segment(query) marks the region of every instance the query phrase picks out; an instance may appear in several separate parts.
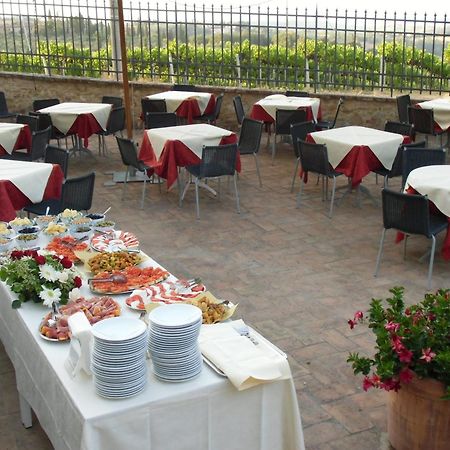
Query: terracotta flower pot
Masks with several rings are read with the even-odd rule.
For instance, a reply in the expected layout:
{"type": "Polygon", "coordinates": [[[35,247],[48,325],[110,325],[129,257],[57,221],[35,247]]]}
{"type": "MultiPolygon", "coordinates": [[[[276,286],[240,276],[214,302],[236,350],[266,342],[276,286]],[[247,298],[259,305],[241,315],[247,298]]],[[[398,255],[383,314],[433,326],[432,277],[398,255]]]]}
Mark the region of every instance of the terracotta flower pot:
{"type": "Polygon", "coordinates": [[[420,379],[416,377],[411,383],[405,385],[396,393],[391,391],[388,395],[388,434],[391,445],[397,450],[449,450],[450,440],[450,400],[439,399],[444,395],[444,384],[433,379],[420,379]]]}

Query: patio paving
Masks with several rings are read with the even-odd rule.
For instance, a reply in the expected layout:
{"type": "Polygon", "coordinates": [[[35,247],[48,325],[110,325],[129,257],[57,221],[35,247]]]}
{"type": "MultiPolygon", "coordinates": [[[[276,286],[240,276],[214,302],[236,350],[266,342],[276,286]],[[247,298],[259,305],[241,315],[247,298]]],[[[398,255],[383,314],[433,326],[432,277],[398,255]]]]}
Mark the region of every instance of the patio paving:
{"type": "MultiPolygon", "coordinates": [[[[145,209],[139,210],[141,187],[139,183],[129,184],[126,201],[121,201],[122,185],[104,186],[111,178],[110,171],[123,169],[117,147],[113,139],[107,139],[111,154],[107,158],[98,157],[96,161],[75,158],[70,161],[69,177],[95,170],[97,175],[93,211],[101,211],[111,204],[109,216],[122,229],[135,233],[139,238],[143,249],[175,275],[182,277],[200,276],[215,296],[239,303],[237,314],[288,353],[298,395],[307,450],[387,449],[385,393],[380,391],[363,392],[360,378],[354,377],[346,359],[349,351],[372,352],[373,337],[363,326],[351,331],[346,322],[358,308],[366,310],[371,297],[386,297],[391,286],[404,285],[409,302],[418,301],[426,290],[427,263],[418,262],[428,245],[426,238],[409,239],[407,259],[403,260],[401,246],[394,245],[395,232],[389,232],[379,276],[374,279],[373,274],[381,229],[381,207],[364,198],[361,209],[354,206],[355,195],[350,195],[337,207],[331,221],[327,216],[327,205],[321,201],[320,189],[313,176],[305,189],[305,197],[301,209],[295,208],[295,194],[289,193],[294,162],[293,152],[287,144],[280,144],[273,166],[263,138],[260,157],[263,187],[259,187],[252,157],[243,157],[243,172],[240,177],[241,215],[236,214],[232,190],[228,194],[225,182],[221,199],[212,198],[203,191],[200,198],[201,220],[195,220],[194,189],[189,190],[183,206],[179,208],[176,190],[159,192],[158,186],[149,186],[145,209]]],[[[0,353],[0,449],[52,449],[51,444],[37,422],[31,429],[25,430],[20,422],[13,368],[2,347],[0,353]]],[[[448,287],[449,266],[437,253],[432,288],[448,287]]],[[[375,184],[375,175],[369,175],[363,182],[377,199],[382,186],[375,184]]],[[[143,131],[136,131],[135,139],[139,142],[143,131]]],[[[443,239],[442,234],[437,241],[439,249],[443,239]]],[[[398,187],[400,181],[394,180],[391,186],[398,187]]],[[[344,177],[337,182],[344,185],[344,177]]]]}

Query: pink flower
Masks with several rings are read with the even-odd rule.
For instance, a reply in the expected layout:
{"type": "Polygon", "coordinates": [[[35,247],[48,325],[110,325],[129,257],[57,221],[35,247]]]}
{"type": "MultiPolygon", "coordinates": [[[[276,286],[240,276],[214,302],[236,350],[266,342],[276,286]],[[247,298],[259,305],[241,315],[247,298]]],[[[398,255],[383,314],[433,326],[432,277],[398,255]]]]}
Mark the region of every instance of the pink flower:
{"type": "Polygon", "coordinates": [[[402,338],[400,336],[393,334],[391,337],[391,343],[392,347],[397,353],[404,349],[404,346],[402,342],[402,338]]]}
{"type": "Polygon", "coordinates": [[[82,281],[80,277],[76,276],[74,278],[74,283],[75,287],[79,288],[80,286],[81,288],[82,282],[82,281]]]}
{"type": "Polygon", "coordinates": [[[398,331],[400,327],[400,324],[395,322],[389,321],[384,327],[386,330],[394,333],[398,331]]]}
{"type": "Polygon", "coordinates": [[[372,381],[369,377],[365,376],[363,380],[363,390],[366,391],[367,391],[374,386],[374,385],[372,381]]]}
{"type": "Polygon", "coordinates": [[[400,352],[397,352],[400,362],[409,363],[410,363],[412,359],[413,353],[404,347],[403,348],[400,352]]]}
{"type": "Polygon", "coordinates": [[[406,308],[405,311],[405,315],[408,316],[412,313],[411,312],[409,308],[406,308]]]}
{"type": "Polygon", "coordinates": [[[349,318],[348,323],[350,327],[350,329],[353,329],[356,324],[356,322],[350,319],[349,318]]]}
{"type": "Polygon", "coordinates": [[[426,361],[425,362],[429,363],[436,355],[435,353],[431,351],[431,348],[426,348],[428,349],[422,349],[422,356],[419,358],[426,361]]]}
{"type": "Polygon", "coordinates": [[[363,312],[358,310],[358,311],[355,312],[354,317],[354,321],[361,320],[363,319],[363,312]]]}
{"type": "Polygon", "coordinates": [[[399,381],[392,379],[394,378],[390,378],[385,381],[386,382],[381,383],[381,385],[380,387],[387,391],[389,391],[394,390],[396,393],[400,387],[400,385],[399,381]]]}
{"type": "Polygon", "coordinates": [[[44,256],[40,255],[36,255],[34,258],[34,259],[38,265],[44,265],[46,262],[46,260],[44,256]]]}
{"type": "Polygon", "coordinates": [[[411,382],[414,377],[414,372],[412,371],[407,367],[406,367],[402,369],[399,374],[399,379],[401,383],[405,383],[406,384],[411,382]]]}

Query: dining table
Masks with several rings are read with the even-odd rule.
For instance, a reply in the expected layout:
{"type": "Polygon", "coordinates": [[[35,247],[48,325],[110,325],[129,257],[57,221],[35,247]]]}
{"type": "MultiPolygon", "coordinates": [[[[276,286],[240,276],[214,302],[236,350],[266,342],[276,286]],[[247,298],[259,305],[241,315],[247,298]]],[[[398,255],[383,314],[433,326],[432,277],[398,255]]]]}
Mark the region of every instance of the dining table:
{"type": "Polygon", "coordinates": [[[450,99],[441,98],[435,99],[417,103],[415,106],[424,109],[433,110],[434,122],[435,131],[439,133],[447,131],[450,129],[450,99]]]}
{"type": "Polygon", "coordinates": [[[417,168],[411,171],[407,178],[404,189],[407,193],[418,193],[422,195],[426,195],[434,208],[447,217],[449,222],[446,235],[442,248],[442,255],[445,260],[450,260],[450,165],[433,165],[417,168]]]}
{"type": "Polygon", "coordinates": [[[268,124],[274,123],[276,119],[276,109],[282,109],[289,110],[306,109],[307,120],[316,122],[321,120],[322,114],[320,102],[320,98],[308,97],[292,97],[281,94],[272,94],[260,100],[253,105],[249,115],[253,119],[262,121],[268,124]]]}
{"type": "Polygon", "coordinates": [[[16,212],[26,206],[45,200],[60,198],[64,176],[62,169],[58,164],[54,164],[3,159],[0,158],[0,220],[7,221],[13,220],[16,216],[16,212]]]}
{"type": "MultiPolygon", "coordinates": [[[[244,390],[237,390],[228,379],[204,364],[198,377],[188,381],[173,383],[161,381],[153,374],[151,361],[147,361],[148,377],[145,389],[137,395],[122,399],[108,399],[97,395],[92,377],[82,370],[74,376],[65,368],[71,347],[69,342],[52,342],[42,338],[39,332],[39,325],[48,308],[32,301],[24,302],[20,308],[14,309],[10,306],[16,296],[5,283],[0,282],[0,338],[14,367],[19,398],[21,420],[25,427],[32,427],[32,410],[56,450],[139,450],[143,449],[162,450],[223,450],[244,448],[248,450],[304,450],[303,433],[295,386],[289,370],[287,377],[270,382],[262,382],[244,390]]],[[[138,318],[140,313],[126,306],[127,293],[113,296],[121,308],[121,316],[138,318]]],[[[87,274],[82,266],[79,270],[83,282],[79,293],[86,298],[93,297],[86,283],[87,274]]],[[[162,267],[147,254],[143,266],[162,267]]],[[[264,338],[257,332],[256,339],[264,338]]],[[[177,279],[171,274],[169,280],[177,279]]]]}
{"type": "MultiPolygon", "coordinates": [[[[142,142],[140,147],[139,158],[152,168],[157,175],[167,180],[167,186],[169,190],[178,179],[178,168],[201,163],[203,146],[212,146],[236,143],[238,139],[234,132],[215,126],[207,124],[192,124],[171,127],[157,128],[145,130],[142,142]]],[[[241,169],[241,163],[239,153],[236,162],[236,169],[239,173],[241,169]]]]}
{"type": "Polygon", "coordinates": [[[187,123],[189,124],[193,123],[194,119],[204,114],[209,114],[213,112],[215,107],[215,97],[212,93],[184,91],[167,91],[146,96],[146,98],[153,100],[164,100],[166,105],[167,112],[175,112],[178,117],[186,119],[187,123]]]}
{"type": "Polygon", "coordinates": [[[73,152],[86,153],[93,157],[92,152],[88,149],[89,141],[89,137],[100,131],[106,131],[107,125],[112,107],[112,104],[100,103],[63,102],[52,106],[41,109],[37,112],[49,114],[53,125],[57,129],[64,135],[73,134],[76,138],[76,145],[72,150],[73,152]]]}
{"type": "Polygon", "coordinates": [[[0,155],[12,154],[13,150],[24,149],[28,152],[31,150],[31,141],[32,137],[30,127],[26,124],[6,123],[0,122],[0,155]]]}

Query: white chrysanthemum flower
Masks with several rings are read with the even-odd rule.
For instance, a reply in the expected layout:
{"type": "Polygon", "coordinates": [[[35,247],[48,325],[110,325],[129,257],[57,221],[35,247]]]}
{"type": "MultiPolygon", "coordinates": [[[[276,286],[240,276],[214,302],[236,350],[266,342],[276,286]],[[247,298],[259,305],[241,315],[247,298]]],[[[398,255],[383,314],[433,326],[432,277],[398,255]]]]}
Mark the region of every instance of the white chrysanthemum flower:
{"type": "Polygon", "coordinates": [[[68,281],[69,275],[67,271],[61,271],[63,272],[58,272],[58,281],[62,283],[64,283],[68,281]]]}
{"type": "Polygon", "coordinates": [[[39,276],[44,279],[53,282],[58,280],[59,278],[59,272],[55,270],[52,266],[47,263],[39,267],[39,276]]]}
{"type": "Polygon", "coordinates": [[[81,292],[79,288],[73,288],[69,293],[69,297],[68,295],[69,301],[75,301],[82,296],[81,292]]]}
{"type": "Polygon", "coordinates": [[[45,287],[44,286],[42,290],[39,294],[39,296],[43,301],[44,306],[52,307],[53,302],[54,303],[59,303],[61,295],[61,291],[59,288],[53,289],[49,289],[45,287]]]}

